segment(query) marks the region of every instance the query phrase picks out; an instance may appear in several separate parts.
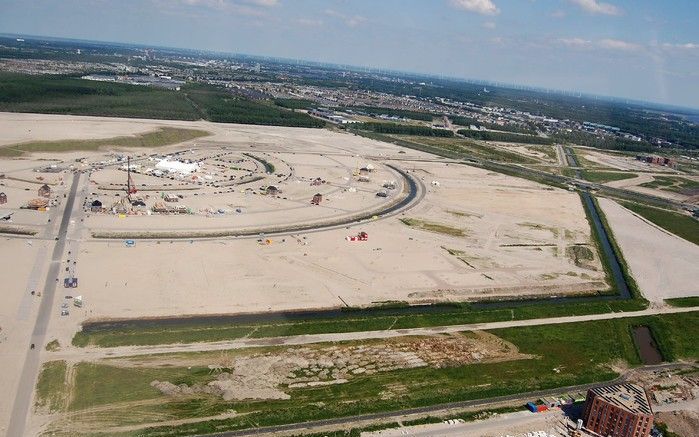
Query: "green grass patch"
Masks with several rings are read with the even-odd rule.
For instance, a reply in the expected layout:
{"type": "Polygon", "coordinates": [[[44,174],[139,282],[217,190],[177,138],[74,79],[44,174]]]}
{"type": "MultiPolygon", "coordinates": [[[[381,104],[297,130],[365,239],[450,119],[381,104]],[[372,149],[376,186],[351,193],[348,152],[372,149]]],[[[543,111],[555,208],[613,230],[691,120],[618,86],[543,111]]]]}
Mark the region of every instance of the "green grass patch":
{"type": "Polygon", "coordinates": [[[165,127],[161,127],[155,131],[131,136],[123,136],[105,139],[81,140],[41,141],[11,145],[0,148],[0,156],[16,156],[23,153],[42,152],[91,151],[104,147],[152,148],[175,144],[210,135],[211,133],[200,130],[165,127]]]}
{"type": "Polygon", "coordinates": [[[486,141],[492,141],[507,142],[531,144],[537,144],[550,145],[554,143],[554,140],[550,138],[516,133],[502,132],[463,129],[458,131],[459,134],[469,138],[486,141]]]}
{"type": "Polygon", "coordinates": [[[586,264],[585,261],[590,261],[594,260],[594,255],[593,251],[589,248],[585,246],[581,245],[574,245],[566,247],[566,255],[571,258],[576,266],[581,266],[586,264]]]}
{"type": "Polygon", "coordinates": [[[153,399],[162,396],[161,392],[150,385],[153,380],[172,382],[174,384],[188,384],[203,383],[213,380],[215,376],[207,367],[121,367],[98,363],[82,362],[76,365],[75,374],[75,390],[69,409],[73,411],[91,407],[119,402],[153,399]]]}
{"type": "Polygon", "coordinates": [[[457,228],[443,224],[432,222],[422,220],[413,218],[401,218],[400,221],[407,226],[423,230],[457,237],[461,237],[466,235],[462,229],[457,228]]]}
{"type": "Polygon", "coordinates": [[[407,137],[399,136],[395,136],[396,139],[419,145],[427,146],[427,152],[443,155],[454,158],[471,158],[484,159],[510,163],[531,164],[538,163],[538,160],[508,150],[504,147],[492,146],[466,139],[453,138],[407,137]]]}
{"type": "Polygon", "coordinates": [[[653,176],[653,181],[640,184],[640,186],[650,188],[658,189],[688,195],[696,194],[699,189],[699,182],[685,178],[680,177],[662,176],[653,176]]]}
{"type": "Polygon", "coordinates": [[[335,333],[452,325],[581,315],[625,311],[637,311],[645,309],[647,305],[646,301],[632,300],[595,301],[566,304],[553,304],[537,302],[516,303],[511,307],[488,309],[473,309],[469,304],[445,305],[438,308],[426,308],[422,311],[396,309],[380,311],[369,310],[348,312],[344,316],[303,320],[291,320],[286,322],[237,324],[228,322],[184,321],[178,324],[154,324],[150,326],[136,326],[113,328],[92,328],[77,332],[72,341],[74,346],[82,347],[91,346],[104,347],[226,341],[245,337],[258,338],[327,333],[335,333]]]}
{"type": "MultiPolygon", "coordinates": [[[[457,401],[469,400],[611,380],[617,376],[611,366],[623,362],[635,367],[641,363],[631,336],[632,327],[643,325],[651,327],[662,354],[669,360],[695,360],[699,358],[699,345],[695,340],[699,334],[699,312],[692,312],[542,326],[532,326],[492,330],[491,333],[514,344],[521,353],[529,354],[534,358],[492,363],[477,363],[453,367],[401,369],[373,374],[352,376],[348,383],[330,386],[287,389],[291,400],[241,401],[217,401],[208,395],[198,395],[189,399],[168,398],[153,392],[150,382],[155,379],[188,384],[203,383],[216,377],[203,367],[177,367],[178,356],[158,355],[150,368],[147,359],[137,366],[121,368],[102,364],[80,364],[76,386],[81,388],[76,397],[86,399],[73,407],[87,407],[134,400],[161,399],[157,408],[180,409],[187,414],[210,414],[214,411],[235,410],[242,415],[228,419],[202,422],[175,427],[163,426],[137,431],[140,436],[179,436],[248,428],[398,410],[457,401]],[[173,363],[173,367],[161,366],[162,361],[173,363]]],[[[215,360],[215,352],[185,354],[187,359],[215,360]]],[[[274,352],[275,347],[268,347],[258,353],[274,352]]]]}
{"type": "Polygon", "coordinates": [[[581,170],[580,173],[583,178],[588,181],[596,183],[603,183],[633,178],[637,177],[637,174],[633,173],[625,172],[597,171],[589,170],[581,170]]]}
{"type": "Polygon", "coordinates": [[[67,366],[66,361],[51,361],[44,363],[36,387],[36,398],[35,403],[38,408],[46,408],[50,412],[62,411],[64,408],[64,404],[67,394],[65,391],[65,381],[67,366]]]}
{"type": "Polygon", "coordinates": [[[275,166],[271,163],[262,158],[259,157],[248,153],[243,153],[244,155],[249,157],[254,160],[259,162],[264,166],[265,170],[265,172],[269,174],[273,174],[275,171],[275,166]]]}
{"type": "Polygon", "coordinates": [[[662,209],[657,208],[630,202],[622,202],[623,206],[653,223],[662,228],[686,240],[699,245],[699,221],[687,215],[662,209]]]}
{"type": "Polygon", "coordinates": [[[59,341],[56,339],[53,340],[46,344],[45,349],[47,351],[51,351],[49,352],[56,351],[57,351],[61,349],[59,341]]]}
{"type": "Polygon", "coordinates": [[[556,151],[555,146],[551,145],[529,145],[525,147],[532,151],[542,153],[546,156],[547,160],[553,162],[557,162],[558,160],[556,151]]]}
{"type": "Polygon", "coordinates": [[[695,307],[699,306],[699,296],[693,296],[689,297],[675,298],[665,299],[666,303],[674,307],[695,307]]]}

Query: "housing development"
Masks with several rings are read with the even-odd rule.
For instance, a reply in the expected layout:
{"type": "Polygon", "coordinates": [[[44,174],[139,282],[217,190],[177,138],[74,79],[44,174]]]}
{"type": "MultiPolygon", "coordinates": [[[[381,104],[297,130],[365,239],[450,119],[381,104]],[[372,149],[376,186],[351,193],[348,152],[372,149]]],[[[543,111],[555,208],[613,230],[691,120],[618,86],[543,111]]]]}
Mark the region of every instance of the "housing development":
{"type": "Polygon", "coordinates": [[[7,36],[0,38],[0,268],[4,282],[0,321],[0,383],[8,392],[0,406],[0,431],[7,436],[301,436],[606,436],[693,435],[699,427],[699,268],[699,129],[694,112],[580,95],[333,65],[148,47],[7,36]]]}

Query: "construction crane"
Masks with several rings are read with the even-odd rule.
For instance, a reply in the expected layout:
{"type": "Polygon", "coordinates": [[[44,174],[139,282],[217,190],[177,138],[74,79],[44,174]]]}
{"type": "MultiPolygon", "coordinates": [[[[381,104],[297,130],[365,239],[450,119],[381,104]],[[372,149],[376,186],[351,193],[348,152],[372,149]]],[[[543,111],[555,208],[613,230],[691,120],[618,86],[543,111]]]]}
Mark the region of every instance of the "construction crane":
{"type": "Polygon", "coordinates": [[[130,157],[127,157],[127,197],[130,202],[131,200],[131,195],[136,193],[137,191],[135,185],[131,176],[130,167],[130,157]]]}

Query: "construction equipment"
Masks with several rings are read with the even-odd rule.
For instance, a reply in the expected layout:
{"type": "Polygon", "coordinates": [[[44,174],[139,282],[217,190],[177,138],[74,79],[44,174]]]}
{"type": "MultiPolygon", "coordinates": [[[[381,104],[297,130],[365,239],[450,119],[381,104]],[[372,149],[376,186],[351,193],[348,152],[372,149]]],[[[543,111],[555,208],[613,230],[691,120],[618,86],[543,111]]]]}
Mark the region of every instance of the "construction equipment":
{"type": "Polygon", "coordinates": [[[360,241],[367,241],[368,239],[368,235],[366,232],[362,231],[357,234],[357,235],[352,236],[348,236],[347,235],[346,240],[351,242],[360,241]]]}
{"type": "Polygon", "coordinates": [[[131,195],[136,193],[137,191],[135,185],[131,176],[130,167],[130,157],[127,157],[127,197],[131,202],[131,195]]]}

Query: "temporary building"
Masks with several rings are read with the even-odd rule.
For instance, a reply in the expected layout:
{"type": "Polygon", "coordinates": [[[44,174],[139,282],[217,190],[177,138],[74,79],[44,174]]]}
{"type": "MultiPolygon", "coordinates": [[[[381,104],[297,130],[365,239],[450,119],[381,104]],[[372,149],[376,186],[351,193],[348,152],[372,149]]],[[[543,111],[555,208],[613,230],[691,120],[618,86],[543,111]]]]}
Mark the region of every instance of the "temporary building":
{"type": "Polygon", "coordinates": [[[46,198],[50,197],[51,193],[51,189],[47,184],[43,184],[38,190],[38,195],[41,197],[46,197],[46,198]]]}
{"type": "Polygon", "coordinates": [[[44,198],[37,198],[29,201],[26,207],[26,208],[31,209],[39,209],[46,208],[48,205],[48,200],[44,198]]]}
{"type": "Polygon", "coordinates": [[[318,193],[316,193],[313,197],[311,203],[315,205],[319,205],[321,203],[322,199],[322,194],[318,193]]]}
{"type": "Polygon", "coordinates": [[[200,165],[197,163],[188,163],[174,160],[162,159],[155,165],[156,169],[162,171],[171,173],[190,174],[198,170],[200,165]]]}
{"type": "Polygon", "coordinates": [[[0,192],[0,204],[6,204],[7,202],[7,196],[4,192],[0,192]]]}

